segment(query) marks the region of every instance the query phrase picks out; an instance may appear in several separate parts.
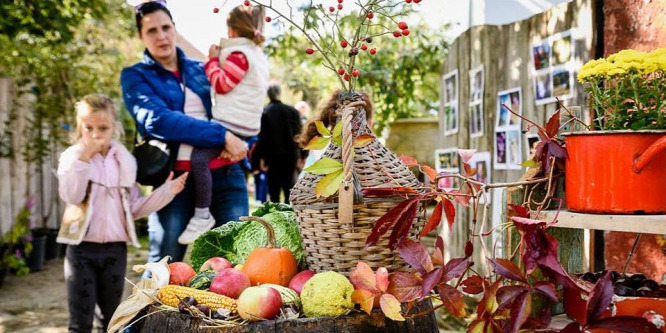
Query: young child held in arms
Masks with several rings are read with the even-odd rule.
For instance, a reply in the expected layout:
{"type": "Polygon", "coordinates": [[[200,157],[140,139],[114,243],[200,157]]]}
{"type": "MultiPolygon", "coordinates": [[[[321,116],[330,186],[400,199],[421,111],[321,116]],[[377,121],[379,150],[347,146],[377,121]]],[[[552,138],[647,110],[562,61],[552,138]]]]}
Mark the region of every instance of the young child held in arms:
{"type": "Polygon", "coordinates": [[[92,94],[84,97],[76,106],[76,127],[73,137],[75,143],[61,154],[58,168],[59,192],[61,199],[67,204],[57,242],[68,244],[64,266],[70,319],[68,332],[91,332],[96,303],[101,310],[103,331],[107,330],[108,322],[122,299],[127,259],[127,242],[140,248],[135,231],[134,220],[160,209],[170,202],[174,196],[183,190],[187,177],[187,172],[174,180],[172,173],[165,183],[146,197],[142,197],[136,182],[136,161],[131,153],[120,143],[112,137],[121,130],[117,121],[115,106],[110,98],[101,94],[92,94]]]}
{"type": "MultiPolygon", "coordinates": [[[[262,51],[262,45],[265,39],[262,34],[264,18],[264,8],[260,6],[241,6],[234,7],[227,18],[227,23],[229,39],[222,39],[220,45],[212,45],[209,50],[209,59],[205,66],[205,72],[211,84],[211,94],[213,98],[212,120],[220,123],[233,133],[249,143],[255,142],[260,129],[261,118],[267,91],[269,73],[267,60],[262,51]]],[[[220,167],[218,156],[225,160],[223,164],[231,164],[230,157],[221,147],[208,148],[194,147],[190,157],[191,171],[195,185],[195,211],[185,230],[178,239],[180,244],[190,244],[204,232],[212,228],[216,222],[210,213],[210,208],[212,197],[212,179],[210,168],[211,160],[215,160],[216,167],[220,167]]],[[[228,221],[216,221],[223,224],[228,221]]]]}

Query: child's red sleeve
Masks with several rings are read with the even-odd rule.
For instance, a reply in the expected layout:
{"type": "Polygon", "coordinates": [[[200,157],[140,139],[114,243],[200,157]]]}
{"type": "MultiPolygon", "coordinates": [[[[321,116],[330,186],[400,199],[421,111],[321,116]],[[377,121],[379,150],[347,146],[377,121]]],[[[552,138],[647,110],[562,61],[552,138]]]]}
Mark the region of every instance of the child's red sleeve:
{"type": "Polygon", "coordinates": [[[221,67],[219,58],[210,58],[204,67],[208,79],[217,94],[225,94],[231,91],[236,86],[237,86],[246,74],[249,68],[249,65],[246,56],[241,52],[232,52],[226,59],[223,65],[221,67]]]}

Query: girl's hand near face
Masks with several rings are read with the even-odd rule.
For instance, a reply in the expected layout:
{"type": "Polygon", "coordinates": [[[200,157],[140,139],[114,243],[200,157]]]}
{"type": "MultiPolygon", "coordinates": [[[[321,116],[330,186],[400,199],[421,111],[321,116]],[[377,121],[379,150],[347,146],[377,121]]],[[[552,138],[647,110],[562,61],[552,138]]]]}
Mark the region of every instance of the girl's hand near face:
{"type": "Polygon", "coordinates": [[[173,178],[174,176],[173,172],[170,172],[170,173],[167,179],[166,178],[166,183],[170,184],[170,190],[171,194],[175,196],[176,195],[180,193],[185,187],[187,178],[188,176],[188,172],[184,173],[174,180],[173,178]]]}
{"type": "Polygon", "coordinates": [[[80,160],[85,162],[89,162],[92,157],[98,153],[102,153],[107,148],[107,143],[105,139],[82,138],[80,141],[84,147],[83,151],[80,156],[80,160]]]}

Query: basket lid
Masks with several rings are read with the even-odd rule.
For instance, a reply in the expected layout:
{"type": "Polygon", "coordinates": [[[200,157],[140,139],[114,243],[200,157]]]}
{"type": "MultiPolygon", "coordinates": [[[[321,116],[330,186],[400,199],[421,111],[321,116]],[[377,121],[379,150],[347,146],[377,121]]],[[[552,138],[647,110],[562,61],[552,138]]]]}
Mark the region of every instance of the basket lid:
{"type": "MultiPolygon", "coordinates": [[[[354,168],[362,188],[385,186],[389,184],[398,187],[405,187],[416,188],[421,184],[405,164],[393,153],[376,139],[364,147],[354,148],[354,168]]],[[[318,175],[306,173],[295,185],[290,192],[290,200],[293,205],[306,205],[318,203],[331,203],[338,202],[338,193],[326,198],[321,197],[317,198],[315,194],[315,188],[318,183],[325,175],[318,175]]],[[[373,134],[367,123],[364,109],[360,106],[354,115],[352,122],[352,134],[354,138],[364,134],[373,134]]],[[[331,158],[342,161],[342,148],[334,144],[329,144],[321,158],[331,158]]]]}

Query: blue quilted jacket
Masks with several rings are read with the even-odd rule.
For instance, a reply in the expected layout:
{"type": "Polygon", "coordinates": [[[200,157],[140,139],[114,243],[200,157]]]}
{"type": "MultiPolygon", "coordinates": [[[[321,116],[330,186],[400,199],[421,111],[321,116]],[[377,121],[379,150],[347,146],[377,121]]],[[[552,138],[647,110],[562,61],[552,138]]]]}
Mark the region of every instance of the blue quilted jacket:
{"type": "MultiPolygon", "coordinates": [[[[226,130],[223,126],[214,122],[198,120],[185,115],[182,109],[184,96],[180,83],[173,74],[152,58],[146,50],[142,61],[122,70],[121,77],[121,84],[125,105],[134,119],[142,136],[149,135],[166,142],[171,146],[172,157],[179,143],[185,143],[198,147],[205,147],[224,146],[226,130]]],[[[184,76],[186,85],[202,99],[209,119],[211,118],[211,108],[210,85],[207,79],[201,62],[186,58],[182,50],[177,48],[180,76],[184,76]]]]}

